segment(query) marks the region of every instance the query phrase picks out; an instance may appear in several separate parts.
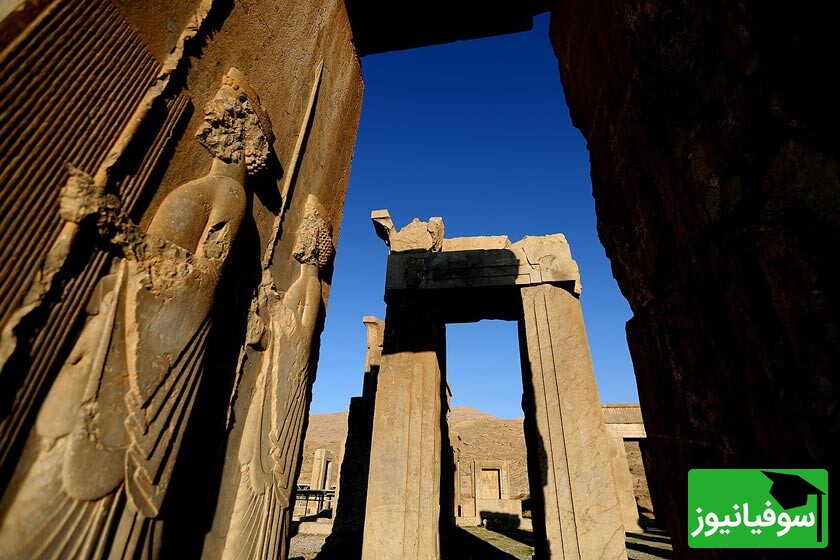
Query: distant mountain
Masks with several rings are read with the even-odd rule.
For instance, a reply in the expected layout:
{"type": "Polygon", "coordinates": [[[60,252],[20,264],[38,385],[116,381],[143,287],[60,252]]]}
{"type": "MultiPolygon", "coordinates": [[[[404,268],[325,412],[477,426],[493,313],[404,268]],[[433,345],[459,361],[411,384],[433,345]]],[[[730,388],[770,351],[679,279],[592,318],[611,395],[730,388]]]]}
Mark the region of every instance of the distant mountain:
{"type": "Polygon", "coordinates": [[[450,424],[456,424],[470,421],[481,420],[496,420],[496,417],[472,407],[466,406],[456,406],[451,409],[450,414],[450,424]]]}
{"type": "MultiPolygon", "coordinates": [[[[460,437],[461,461],[483,460],[490,458],[509,461],[510,483],[511,496],[527,495],[528,487],[522,419],[499,419],[492,415],[468,406],[456,406],[450,412],[450,430],[457,433],[460,437]]],[[[304,443],[304,454],[299,483],[310,483],[314,451],[322,447],[338,455],[347,433],[347,412],[311,415],[304,443]]]]}
{"type": "Polygon", "coordinates": [[[298,483],[310,483],[315,450],[322,448],[328,449],[334,453],[336,458],[340,457],[339,453],[347,434],[347,412],[310,415],[304,442],[304,454],[298,483]]]}

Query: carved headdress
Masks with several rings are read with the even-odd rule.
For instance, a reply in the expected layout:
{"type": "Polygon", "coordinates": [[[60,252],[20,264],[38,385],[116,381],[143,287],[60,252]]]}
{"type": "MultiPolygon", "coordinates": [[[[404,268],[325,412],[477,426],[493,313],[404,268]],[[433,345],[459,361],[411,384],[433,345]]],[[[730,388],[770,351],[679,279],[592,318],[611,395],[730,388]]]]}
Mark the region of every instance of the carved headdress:
{"type": "Polygon", "coordinates": [[[254,173],[263,169],[266,164],[270,146],[274,139],[271,121],[261,105],[259,97],[240,70],[232,67],[222,79],[222,85],[215,96],[205,107],[205,120],[196,133],[199,142],[215,156],[227,162],[237,162],[244,158],[249,173],[254,173]]]}
{"type": "Polygon", "coordinates": [[[332,231],[330,226],[323,218],[323,208],[315,195],[311,194],[307,197],[303,220],[297,232],[297,236],[293,250],[293,257],[303,264],[312,264],[322,268],[328,264],[334,255],[335,250],[332,238],[332,231]]]}
{"type": "Polygon", "coordinates": [[[274,141],[274,136],[271,122],[269,117],[262,107],[259,97],[255,90],[252,88],[242,72],[235,67],[231,67],[227,73],[222,79],[222,84],[230,87],[235,91],[244,95],[257,117],[260,123],[260,127],[269,144],[274,141]]]}

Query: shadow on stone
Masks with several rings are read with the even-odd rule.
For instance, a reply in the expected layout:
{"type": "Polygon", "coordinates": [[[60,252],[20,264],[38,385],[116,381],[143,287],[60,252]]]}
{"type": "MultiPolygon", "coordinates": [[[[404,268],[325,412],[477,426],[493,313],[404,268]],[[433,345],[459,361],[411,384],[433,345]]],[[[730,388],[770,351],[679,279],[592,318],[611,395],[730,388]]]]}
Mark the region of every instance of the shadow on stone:
{"type": "Polygon", "coordinates": [[[671,539],[666,535],[662,534],[640,533],[627,533],[628,537],[631,537],[635,539],[648,541],[666,544],[671,545],[671,539]]]}
{"type": "Polygon", "coordinates": [[[516,557],[497,548],[461,528],[455,527],[450,530],[448,542],[449,546],[444,557],[447,560],[516,560],[516,557]]]}
{"type": "Polygon", "coordinates": [[[481,511],[480,516],[482,524],[485,528],[501,533],[518,529],[521,524],[521,519],[519,516],[505,512],[489,511],[481,511]]]}
{"type": "Polygon", "coordinates": [[[627,541],[626,546],[627,549],[647,554],[656,558],[669,559],[673,559],[673,552],[670,548],[666,549],[635,542],[627,541]]]}

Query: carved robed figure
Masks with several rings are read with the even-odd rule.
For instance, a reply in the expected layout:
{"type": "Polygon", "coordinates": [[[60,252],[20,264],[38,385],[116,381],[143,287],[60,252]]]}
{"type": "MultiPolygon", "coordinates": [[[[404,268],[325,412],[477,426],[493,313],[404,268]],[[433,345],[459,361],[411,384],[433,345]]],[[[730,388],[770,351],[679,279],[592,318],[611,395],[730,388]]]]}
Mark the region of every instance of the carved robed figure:
{"type": "Polygon", "coordinates": [[[163,504],[202,375],[206,341],[219,280],[246,212],[246,173],[258,171],[265,164],[273,137],[269,120],[260,107],[258,98],[239,71],[231,68],[214,98],[207,104],[204,121],[195,135],[214,157],[209,174],[176,188],[164,199],[145,233],[122,213],[119,200],[103,191],[86,174],[74,169],[61,197],[62,218],[94,229],[120,257],[112,273],[100,281],[88,306],[89,318],[41,408],[29,445],[37,446],[34,462],[24,474],[0,527],[0,558],[145,558],[159,556],[163,504]]]}
{"type": "Polygon", "coordinates": [[[322,301],[319,270],[329,263],[334,253],[330,227],[322,218],[317,197],[309,195],[303,221],[297,232],[293,255],[300,264],[299,276],[284,294],[277,293],[270,270],[265,269],[255,308],[252,312],[249,344],[259,353],[259,373],[249,407],[238,454],[241,471],[234,509],[225,543],[224,560],[286,558],[295,481],[302,452],[303,426],[309,403],[309,390],[312,380],[311,349],[322,301]]]}

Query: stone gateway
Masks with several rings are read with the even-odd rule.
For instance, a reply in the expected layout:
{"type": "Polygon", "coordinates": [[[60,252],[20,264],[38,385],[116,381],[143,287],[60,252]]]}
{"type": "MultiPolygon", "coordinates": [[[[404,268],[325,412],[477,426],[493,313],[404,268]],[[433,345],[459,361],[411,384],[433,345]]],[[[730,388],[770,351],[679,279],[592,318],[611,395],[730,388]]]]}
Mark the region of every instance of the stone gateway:
{"type": "Polygon", "coordinates": [[[625,558],[622,519],[610,464],[610,449],[603,419],[578,297],[581,291],[578,269],[564,236],[527,237],[513,244],[505,236],[445,239],[443,221],[437,217],[425,222],[416,220],[397,232],[386,210],[372,215],[378,233],[390,248],[385,293],[387,308],[373,422],[362,559],[440,558],[442,441],[449,441],[441,426],[448,405],[445,399],[445,324],[492,319],[515,320],[519,325],[524,393],[525,430],[535,523],[536,554],[550,559],[625,558]]]}

